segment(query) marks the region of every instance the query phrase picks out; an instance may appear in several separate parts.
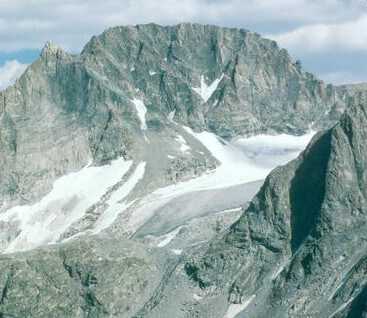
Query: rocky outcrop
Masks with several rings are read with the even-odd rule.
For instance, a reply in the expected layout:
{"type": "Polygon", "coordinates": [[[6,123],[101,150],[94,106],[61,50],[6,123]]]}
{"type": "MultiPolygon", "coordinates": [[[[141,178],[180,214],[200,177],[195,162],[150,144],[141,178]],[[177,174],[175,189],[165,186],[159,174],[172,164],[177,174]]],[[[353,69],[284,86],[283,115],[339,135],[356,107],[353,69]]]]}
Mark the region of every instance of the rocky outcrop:
{"type": "Polygon", "coordinates": [[[367,99],[365,94],[360,94],[355,97],[353,104],[342,117],[339,123],[331,129],[316,136],[300,157],[285,166],[275,169],[269,176],[249,207],[224,236],[218,238],[202,251],[201,255],[186,264],[186,272],[201,288],[209,290],[212,296],[227,290],[229,303],[243,303],[253,295],[257,295],[246,310],[246,317],[266,317],[270,311],[274,317],[362,317],[366,309],[365,291],[367,286],[366,271],[367,246],[366,241],[367,148],[366,140],[367,136],[367,99]]]}
{"type": "Polygon", "coordinates": [[[6,317],[131,317],[140,310],[143,302],[148,302],[154,292],[158,287],[166,272],[172,271],[174,263],[165,265],[150,251],[139,244],[129,241],[123,241],[111,238],[99,239],[89,238],[88,240],[76,241],[59,246],[55,246],[26,253],[9,255],[0,257],[1,274],[0,279],[0,316],[6,317]]]}

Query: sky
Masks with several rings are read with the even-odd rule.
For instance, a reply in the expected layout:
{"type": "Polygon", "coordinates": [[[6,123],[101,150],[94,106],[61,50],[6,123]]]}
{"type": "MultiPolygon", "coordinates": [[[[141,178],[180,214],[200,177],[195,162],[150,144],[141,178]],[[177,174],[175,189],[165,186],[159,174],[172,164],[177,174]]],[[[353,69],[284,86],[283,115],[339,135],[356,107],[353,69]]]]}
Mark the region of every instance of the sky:
{"type": "Polygon", "coordinates": [[[37,58],[42,47],[49,40],[59,45],[69,52],[78,53],[92,36],[100,33],[107,28],[118,25],[131,25],[154,22],[165,25],[170,25],[182,22],[192,22],[242,28],[259,33],[265,37],[274,39],[291,53],[294,59],[300,59],[305,70],[312,72],[325,81],[337,84],[367,82],[367,0],[102,0],[0,0],[0,89],[4,88],[23,72],[26,66],[37,58]]]}

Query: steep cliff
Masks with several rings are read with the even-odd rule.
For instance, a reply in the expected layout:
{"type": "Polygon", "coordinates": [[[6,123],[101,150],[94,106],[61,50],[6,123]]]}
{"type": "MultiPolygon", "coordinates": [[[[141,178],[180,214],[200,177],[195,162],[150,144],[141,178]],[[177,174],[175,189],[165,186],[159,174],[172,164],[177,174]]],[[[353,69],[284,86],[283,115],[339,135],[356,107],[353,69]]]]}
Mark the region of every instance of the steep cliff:
{"type": "Polygon", "coordinates": [[[242,304],[251,299],[243,315],[247,317],[267,317],[270,311],[273,317],[362,317],[366,312],[366,229],[366,207],[367,129],[366,94],[359,94],[338,123],[333,128],[317,135],[300,157],[286,165],[275,169],[267,178],[263,186],[238,221],[231,226],[227,233],[215,240],[193,261],[186,264],[186,273],[205,290],[210,290],[211,297],[227,289],[229,302],[233,304],[242,304]]]}

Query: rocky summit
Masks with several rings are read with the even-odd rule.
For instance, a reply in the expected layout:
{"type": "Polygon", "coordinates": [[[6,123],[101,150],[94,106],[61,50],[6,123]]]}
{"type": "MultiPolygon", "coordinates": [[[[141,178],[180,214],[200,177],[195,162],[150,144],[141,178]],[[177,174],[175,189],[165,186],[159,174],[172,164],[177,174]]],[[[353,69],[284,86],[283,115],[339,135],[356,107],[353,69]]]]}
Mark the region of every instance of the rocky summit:
{"type": "Polygon", "coordinates": [[[304,71],[299,61],[295,61],[275,43],[247,30],[188,23],[165,27],[153,24],[111,28],[90,40],[79,55],[70,54],[51,42],[46,43],[40,56],[13,85],[0,94],[0,317],[208,317],[212,318],[269,317],[367,317],[366,191],[367,109],[365,85],[335,87],[304,71]]]}

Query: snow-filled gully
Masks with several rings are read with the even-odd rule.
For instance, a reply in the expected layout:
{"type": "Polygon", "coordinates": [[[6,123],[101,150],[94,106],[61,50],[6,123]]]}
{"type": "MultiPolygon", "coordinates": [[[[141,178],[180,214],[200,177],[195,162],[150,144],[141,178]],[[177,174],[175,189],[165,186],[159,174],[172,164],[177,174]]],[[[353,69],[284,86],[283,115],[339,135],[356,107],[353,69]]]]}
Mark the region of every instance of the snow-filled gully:
{"type": "Polygon", "coordinates": [[[200,87],[193,87],[192,89],[201,97],[205,104],[208,101],[215,91],[220,83],[224,76],[224,74],[222,74],[219,78],[215,79],[209,86],[206,84],[204,76],[201,76],[200,87]]]}

